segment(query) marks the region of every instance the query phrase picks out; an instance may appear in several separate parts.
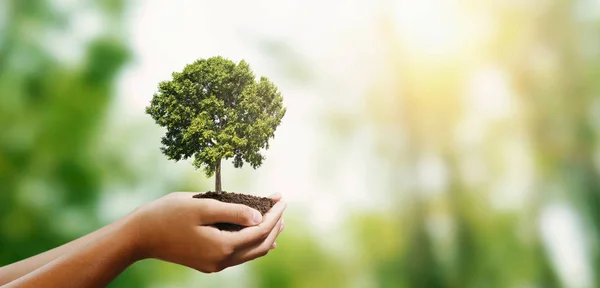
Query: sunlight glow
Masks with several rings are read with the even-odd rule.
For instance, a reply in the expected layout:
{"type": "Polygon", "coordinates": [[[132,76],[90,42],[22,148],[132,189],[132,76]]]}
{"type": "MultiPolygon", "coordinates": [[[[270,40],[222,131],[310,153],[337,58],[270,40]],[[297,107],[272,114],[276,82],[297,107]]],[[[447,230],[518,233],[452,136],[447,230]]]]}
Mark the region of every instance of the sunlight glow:
{"type": "Polygon", "coordinates": [[[589,268],[591,263],[589,257],[590,253],[586,248],[586,236],[581,225],[580,221],[571,208],[563,204],[553,204],[543,210],[541,217],[540,224],[541,235],[548,251],[559,275],[565,287],[582,287],[580,288],[594,287],[592,277],[593,273],[589,268]]]}
{"type": "Polygon", "coordinates": [[[456,1],[450,0],[435,0],[407,1],[403,0],[395,2],[394,13],[395,25],[400,37],[403,41],[409,51],[418,54],[425,54],[422,56],[447,56],[459,52],[465,45],[467,39],[465,31],[462,26],[461,19],[465,19],[460,10],[460,6],[456,1]]]}

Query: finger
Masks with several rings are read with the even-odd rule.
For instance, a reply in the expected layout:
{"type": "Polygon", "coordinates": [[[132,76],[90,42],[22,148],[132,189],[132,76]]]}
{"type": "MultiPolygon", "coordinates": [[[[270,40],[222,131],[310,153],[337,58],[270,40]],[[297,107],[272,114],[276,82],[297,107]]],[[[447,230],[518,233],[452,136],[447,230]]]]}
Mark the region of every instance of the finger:
{"type": "Polygon", "coordinates": [[[229,223],[244,226],[253,226],[262,222],[263,218],[260,212],[245,205],[239,204],[226,203],[212,199],[198,199],[197,202],[201,202],[200,205],[202,207],[199,212],[202,225],[210,225],[218,223],[229,223]]]}
{"type": "MultiPolygon", "coordinates": [[[[285,222],[283,218],[281,220],[281,225],[279,229],[279,233],[280,233],[284,230],[285,226],[285,222]]],[[[276,241],[274,241],[270,248],[271,250],[276,248],[277,244],[276,241]]]]}
{"type": "Polygon", "coordinates": [[[282,197],[283,196],[279,193],[276,193],[271,195],[267,198],[269,198],[275,201],[276,202],[280,201],[282,197]]]}
{"type": "Polygon", "coordinates": [[[256,242],[260,242],[268,237],[270,233],[277,224],[281,217],[286,207],[285,201],[279,201],[272,207],[270,211],[266,213],[263,217],[263,221],[258,225],[246,228],[238,232],[234,236],[233,243],[238,247],[242,247],[256,242]]]}
{"type": "MultiPolygon", "coordinates": [[[[281,225],[279,231],[280,234],[284,229],[285,227],[285,222],[283,218],[281,218],[281,225]]],[[[276,241],[274,241],[270,248],[271,250],[276,248],[277,244],[276,241]]]]}
{"type": "Polygon", "coordinates": [[[280,219],[271,231],[266,239],[262,242],[256,245],[247,248],[235,253],[234,256],[237,262],[242,263],[264,256],[274,247],[275,241],[280,233],[283,229],[283,224],[280,219]]]}

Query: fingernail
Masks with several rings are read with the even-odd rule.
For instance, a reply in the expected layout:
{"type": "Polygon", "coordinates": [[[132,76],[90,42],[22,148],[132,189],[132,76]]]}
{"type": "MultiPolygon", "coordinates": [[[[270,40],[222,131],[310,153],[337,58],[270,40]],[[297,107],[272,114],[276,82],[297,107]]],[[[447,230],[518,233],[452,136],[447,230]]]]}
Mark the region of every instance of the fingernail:
{"type": "Polygon", "coordinates": [[[283,222],[280,226],[280,232],[285,228],[285,224],[283,222]]]}
{"type": "Polygon", "coordinates": [[[253,213],[253,218],[254,224],[258,224],[262,222],[262,217],[261,213],[255,210],[253,213]]]}
{"type": "Polygon", "coordinates": [[[275,249],[277,245],[277,244],[278,243],[274,242],[271,247],[271,249],[275,249]]]}

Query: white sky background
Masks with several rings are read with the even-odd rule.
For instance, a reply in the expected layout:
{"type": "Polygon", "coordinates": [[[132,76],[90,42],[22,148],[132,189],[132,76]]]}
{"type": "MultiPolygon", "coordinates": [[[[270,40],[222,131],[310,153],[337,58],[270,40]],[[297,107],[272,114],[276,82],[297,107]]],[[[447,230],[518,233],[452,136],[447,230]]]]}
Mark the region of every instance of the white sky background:
{"type": "MultiPolygon", "coordinates": [[[[250,168],[234,169],[228,162],[224,168],[223,183],[225,190],[265,196],[278,191],[297,209],[311,209],[306,213],[315,217],[313,225],[333,227],[339,219],[342,202],[364,203],[367,193],[364,181],[366,177],[363,165],[369,157],[363,140],[360,145],[347,145],[353,149],[346,156],[353,163],[340,163],[338,176],[330,186],[320,182],[315,167],[323,162],[319,158],[318,149],[333,149],[320,139],[329,133],[321,118],[322,109],[333,100],[344,110],[358,110],[363,91],[369,83],[368,63],[375,63],[370,58],[373,54],[367,43],[352,40],[348,35],[368,35],[366,21],[373,16],[366,8],[374,8],[363,1],[349,1],[345,6],[334,2],[312,1],[139,1],[128,18],[135,59],[121,79],[116,117],[138,121],[149,126],[155,124],[144,112],[159,82],[170,78],[171,72],[180,70],[187,64],[197,59],[220,55],[236,61],[244,58],[258,75],[268,76],[281,90],[288,110],[271,143],[263,166],[256,170],[250,168]],[[306,65],[314,73],[316,81],[301,85],[282,69],[277,59],[259,49],[260,38],[283,43],[290,47],[306,61],[306,65]],[[234,181],[237,179],[252,179],[249,181],[234,181]]],[[[151,157],[163,157],[158,150],[160,134],[151,133],[142,142],[149,147],[142,148],[151,157]]],[[[199,178],[205,178],[201,171],[194,171],[187,162],[176,164],[161,162],[168,166],[197,174],[199,178]]],[[[213,178],[204,182],[212,186],[213,178]]]]}
{"type": "MultiPolygon", "coordinates": [[[[136,57],[121,77],[113,122],[138,123],[155,130],[138,134],[143,138],[135,140],[140,149],[133,153],[131,161],[147,158],[157,158],[164,177],[172,179],[182,171],[194,175],[212,189],[213,179],[205,179],[202,171],[194,171],[189,163],[173,163],[164,159],[158,150],[162,132],[144,112],[159,82],[170,78],[171,72],[180,70],[187,64],[197,59],[220,55],[236,61],[246,59],[258,76],[267,76],[281,89],[288,111],[277,131],[263,166],[256,171],[250,168],[234,169],[229,163],[223,170],[223,184],[225,190],[265,196],[275,192],[282,192],[292,210],[302,211],[302,215],[312,215],[307,221],[315,234],[322,233],[326,245],[336,248],[336,228],[353,206],[372,207],[380,204],[386,196],[368,198],[375,193],[372,185],[379,182],[376,177],[378,165],[371,160],[373,154],[368,131],[360,130],[355,139],[343,147],[333,147],[324,140],[330,132],[320,117],[323,109],[332,108],[349,113],[359,113],[364,93],[383,58],[369,40],[373,35],[375,1],[346,1],[343,6],[337,1],[306,0],[302,1],[171,1],[147,0],[131,4],[128,26],[131,46],[136,57]],[[315,75],[315,81],[308,84],[298,83],[277,63],[277,59],[261,50],[257,41],[262,38],[287,44],[298,54],[315,75]],[[317,166],[324,162],[318,157],[326,150],[343,150],[342,156],[335,166],[332,178],[325,181],[319,177],[317,166]]],[[[476,114],[484,110],[499,117],[509,117],[511,92],[501,72],[485,70],[475,76],[472,103],[471,125],[481,122],[482,115],[476,114]]],[[[456,48],[456,39],[438,36],[440,30],[422,16],[399,23],[408,29],[403,33],[416,33],[415,46],[435,44],[438,50],[448,39],[448,52],[456,48]],[[428,38],[427,31],[433,32],[428,38]]],[[[527,194],[527,184],[531,176],[526,171],[515,176],[509,175],[507,185],[499,184],[501,191],[506,186],[509,192],[496,193],[493,200],[517,206],[527,194]]],[[[124,210],[130,209],[131,203],[142,203],[151,196],[169,193],[169,186],[152,183],[136,192],[124,191],[117,198],[138,197],[130,202],[121,201],[124,210]],[[146,189],[153,189],[151,194],[146,189]]],[[[553,234],[551,227],[562,227],[569,231],[579,229],[567,221],[558,221],[564,217],[549,209],[544,216],[542,232],[545,236],[553,234]]],[[[436,1],[426,1],[429,5],[417,1],[404,3],[426,16],[436,1]]],[[[562,262],[563,251],[570,248],[562,242],[550,242],[556,263],[562,262]]],[[[452,15],[440,15],[441,23],[452,23],[452,15]]],[[[578,274],[581,283],[589,283],[586,272],[578,274]]],[[[486,127],[470,128],[469,133],[483,132],[486,127]]],[[[427,165],[422,172],[431,177],[433,171],[427,165]]],[[[516,168],[527,166],[518,161],[512,161],[516,168]]],[[[397,15],[413,15],[406,10],[397,15]]],[[[586,261],[571,258],[564,261],[586,261]]],[[[453,13],[458,15],[455,9],[448,9],[453,13]]]]}

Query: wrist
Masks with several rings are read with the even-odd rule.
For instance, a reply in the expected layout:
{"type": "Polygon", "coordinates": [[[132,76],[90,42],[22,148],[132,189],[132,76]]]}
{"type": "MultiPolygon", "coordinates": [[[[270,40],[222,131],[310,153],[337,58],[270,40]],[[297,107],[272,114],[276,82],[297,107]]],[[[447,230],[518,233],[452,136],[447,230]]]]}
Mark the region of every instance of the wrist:
{"type": "Polygon", "coordinates": [[[119,220],[118,227],[118,241],[124,245],[125,249],[129,255],[131,264],[144,259],[148,258],[145,247],[143,244],[144,239],[140,235],[140,226],[135,216],[135,214],[131,214],[119,220]]]}

